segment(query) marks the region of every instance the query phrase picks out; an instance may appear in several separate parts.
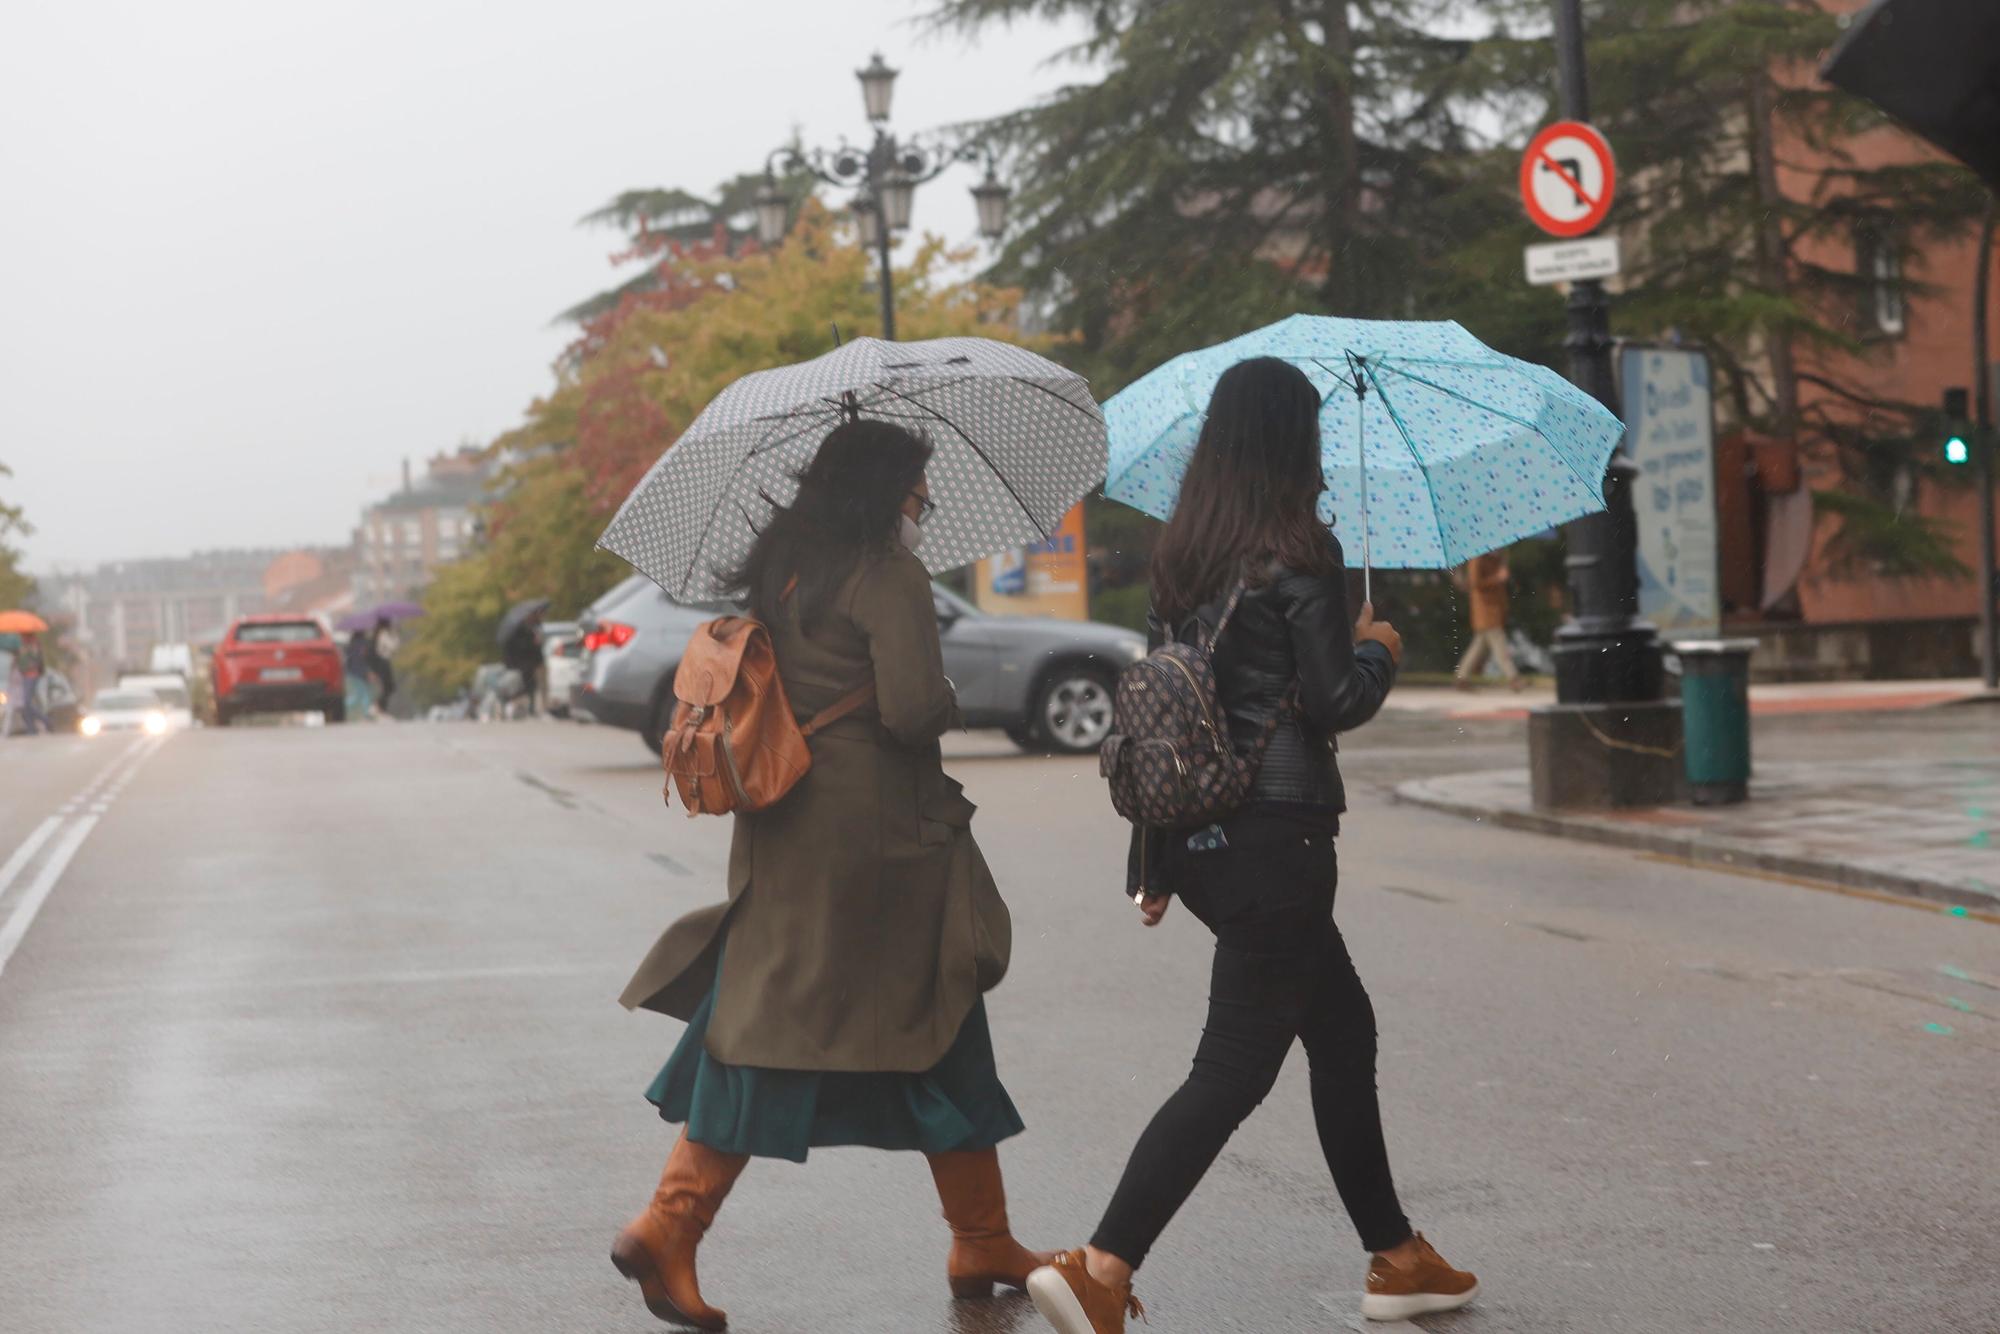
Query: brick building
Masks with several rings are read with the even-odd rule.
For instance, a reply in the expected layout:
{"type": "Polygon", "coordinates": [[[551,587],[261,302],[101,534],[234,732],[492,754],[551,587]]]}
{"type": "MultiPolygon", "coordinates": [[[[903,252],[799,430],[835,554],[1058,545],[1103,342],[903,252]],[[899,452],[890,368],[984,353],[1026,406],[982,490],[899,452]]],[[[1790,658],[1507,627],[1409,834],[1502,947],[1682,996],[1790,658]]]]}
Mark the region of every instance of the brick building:
{"type": "Polygon", "coordinates": [[[491,463],[479,449],[463,448],[455,453],[432,456],[421,479],[413,479],[406,461],[402,489],[365,509],[353,541],[353,606],[366,607],[387,601],[417,598],[440,566],[458,558],[475,537],[475,505],[483,498],[491,463]]]}

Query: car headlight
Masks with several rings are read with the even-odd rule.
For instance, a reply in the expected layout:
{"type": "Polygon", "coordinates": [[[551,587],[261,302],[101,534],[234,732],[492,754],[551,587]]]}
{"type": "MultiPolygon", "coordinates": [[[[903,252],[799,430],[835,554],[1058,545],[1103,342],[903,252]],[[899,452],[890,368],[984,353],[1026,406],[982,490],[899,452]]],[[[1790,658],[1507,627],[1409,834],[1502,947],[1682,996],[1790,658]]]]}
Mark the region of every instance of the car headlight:
{"type": "Polygon", "coordinates": [[[94,716],[85,716],[80,723],[80,730],[84,736],[96,736],[102,731],[102,721],[94,716]]]}
{"type": "Polygon", "coordinates": [[[144,722],[144,729],[148,734],[155,735],[163,734],[167,729],[167,720],[164,714],[157,712],[149,712],[146,716],[144,722]]]}

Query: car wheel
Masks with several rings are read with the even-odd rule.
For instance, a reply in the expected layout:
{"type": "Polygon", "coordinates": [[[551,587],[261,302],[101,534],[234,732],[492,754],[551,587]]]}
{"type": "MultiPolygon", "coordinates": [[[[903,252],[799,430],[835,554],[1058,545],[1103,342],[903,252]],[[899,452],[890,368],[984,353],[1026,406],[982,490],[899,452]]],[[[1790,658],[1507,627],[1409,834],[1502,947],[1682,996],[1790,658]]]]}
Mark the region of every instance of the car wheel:
{"type": "Polygon", "coordinates": [[[325,722],[329,724],[340,724],[346,722],[346,711],[344,699],[326,704],[322,710],[325,722]]]}
{"type": "Polygon", "coordinates": [[[215,710],[216,720],[216,726],[223,728],[229,727],[233,720],[232,710],[218,703],[215,710]]]}
{"type": "Polygon", "coordinates": [[[1082,754],[1097,751],[1111,731],[1113,720],[1113,690],[1108,676],[1088,668],[1064,668],[1051,675],[1038,696],[1032,724],[1037,739],[1049,749],[1065,754],[1082,754]]]}

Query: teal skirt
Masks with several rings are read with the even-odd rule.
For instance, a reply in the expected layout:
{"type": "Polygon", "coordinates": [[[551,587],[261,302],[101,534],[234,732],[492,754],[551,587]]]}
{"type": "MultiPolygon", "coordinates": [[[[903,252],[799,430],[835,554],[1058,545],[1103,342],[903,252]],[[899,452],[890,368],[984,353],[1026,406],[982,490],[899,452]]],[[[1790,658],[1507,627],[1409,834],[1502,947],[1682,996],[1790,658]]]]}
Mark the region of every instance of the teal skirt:
{"type": "Polygon", "coordinates": [[[929,1153],[990,1148],[1025,1128],[998,1077],[983,999],[975,1003],[953,1043],[936,1065],[923,1073],[817,1072],[728,1065],[709,1056],[704,1043],[717,994],[712,986],[669,1059],[645,1093],[665,1121],[684,1124],[689,1139],[723,1152],[804,1162],[811,1148],[858,1146],[929,1153]]]}

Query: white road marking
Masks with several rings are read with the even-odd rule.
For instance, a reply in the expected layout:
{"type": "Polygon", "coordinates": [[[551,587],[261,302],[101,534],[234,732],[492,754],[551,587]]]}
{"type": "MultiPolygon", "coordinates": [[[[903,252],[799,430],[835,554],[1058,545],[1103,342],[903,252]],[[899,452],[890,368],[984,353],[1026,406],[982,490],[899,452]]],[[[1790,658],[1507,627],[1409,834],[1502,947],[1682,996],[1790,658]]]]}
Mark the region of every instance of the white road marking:
{"type": "Polygon", "coordinates": [[[62,823],[61,817],[51,816],[44,820],[0,867],[0,896],[4,896],[15,880],[62,823]]]}
{"type": "Polygon", "coordinates": [[[7,964],[63,872],[100,817],[92,813],[72,824],[34,880],[28,887],[4,926],[0,926],[0,974],[4,974],[7,964]]]}
{"type": "Polygon", "coordinates": [[[52,840],[54,845],[0,928],[0,974],[4,972],[37,915],[89,834],[148,757],[164,743],[164,737],[136,740],[60,808],[57,814],[44,820],[0,867],[0,898],[52,840]]]}

